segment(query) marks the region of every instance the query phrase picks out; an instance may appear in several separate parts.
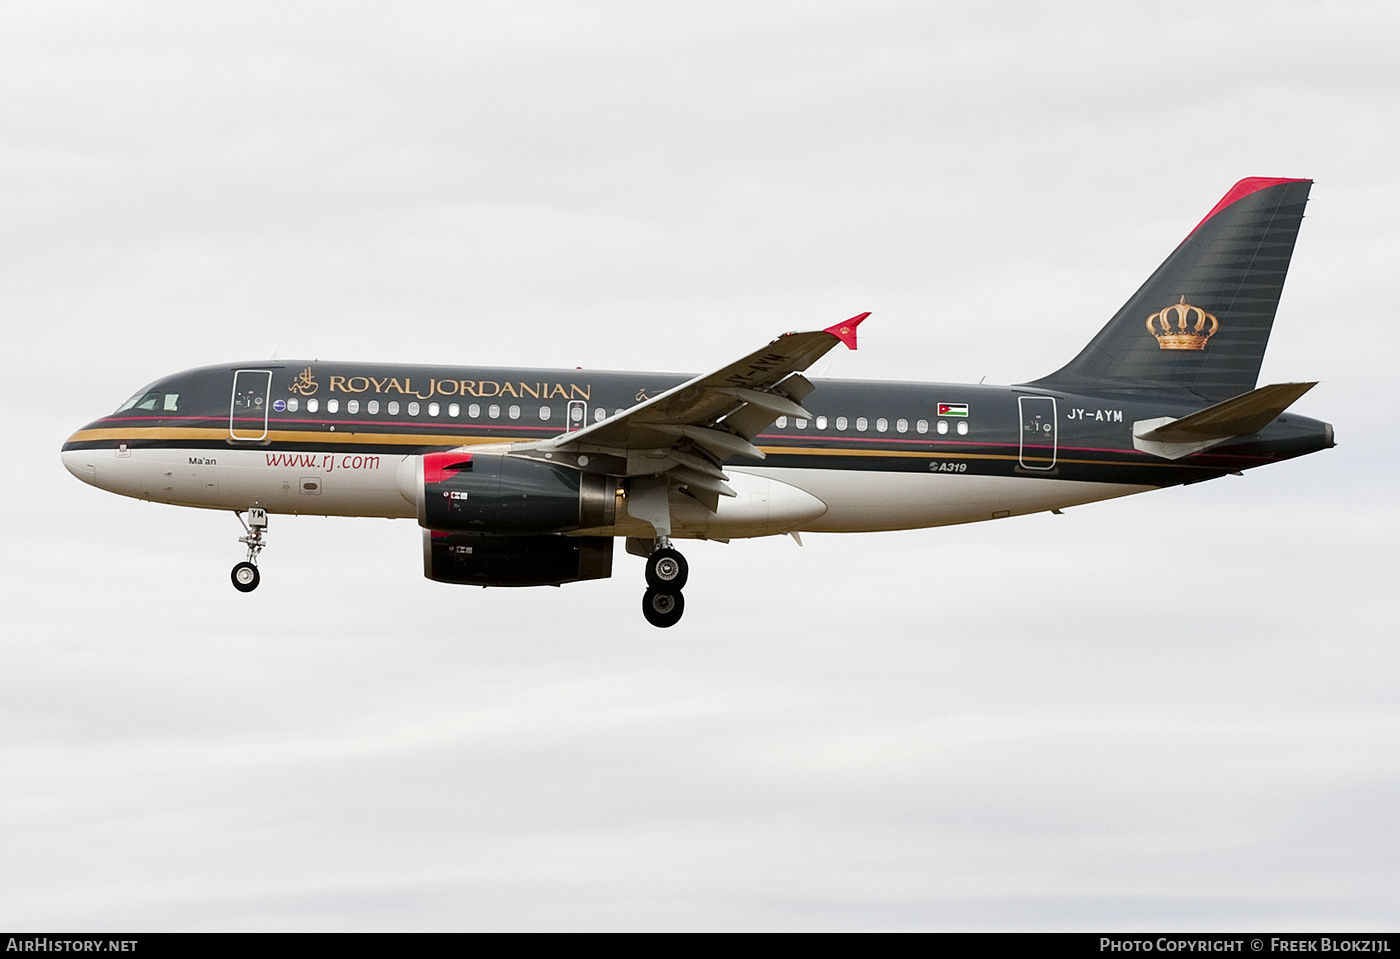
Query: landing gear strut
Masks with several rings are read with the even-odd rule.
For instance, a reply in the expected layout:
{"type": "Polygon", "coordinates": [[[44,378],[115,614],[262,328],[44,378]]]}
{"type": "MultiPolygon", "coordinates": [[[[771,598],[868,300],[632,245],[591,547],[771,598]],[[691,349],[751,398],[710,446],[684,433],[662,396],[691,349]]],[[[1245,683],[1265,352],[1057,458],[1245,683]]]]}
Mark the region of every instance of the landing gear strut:
{"type": "Polygon", "coordinates": [[[684,599],[681,591],[688,578],[688,564],[682,554],[671,547],[667,538],[657,538],[655,549],[647,556],[645,576],[648,588],[644,595],[642,603],[644,617],[652,625],[659,628],[667,628],[678,622],[684,613],[684,599]]]}
{"type": "Polygon", "coordinates": [[[239,538],[239,542],[247,545],[248,552],[246,561],[236,564],[231,571],[232,585],[241,592],[251,592],[260,584],[260,574],[256,564],[259,554],[265,545],[264,538],[267,526],[267,515],[265,510],[260,508],[249,508],[247,522],[243,520],[242,511],[235,511],[235,515],[243,526],[247,535],[239,538]]]}

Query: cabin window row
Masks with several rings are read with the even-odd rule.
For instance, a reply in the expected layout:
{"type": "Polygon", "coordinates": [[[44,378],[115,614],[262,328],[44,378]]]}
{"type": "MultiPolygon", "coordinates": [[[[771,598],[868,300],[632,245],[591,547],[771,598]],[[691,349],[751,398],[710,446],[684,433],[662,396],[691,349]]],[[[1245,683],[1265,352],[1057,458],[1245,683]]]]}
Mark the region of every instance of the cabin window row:
{"type": "MultiPolygon", "coordinates": [[[[455,402],[450,404],[389,401],[382,403],[377,400],[366,401],[329,399],[322,404],[318,398],[311,398],[304,401],[294,398],[276,401],[273,408],[278,412],[300,412],[303,407],[309,413],[339,414],[341,410],[350,415],[363,414],[416,417],[425,414],[429,417],[440,418],[445,414],[448,418],[459,418],[464,414],[471,419],[485,418],[518,420],[528,413],[521,405],[482,404],[474,403],[464,405],[455,402]]],[[[543,422],[551,422],[557,411],[548,406],[540,406],[537,411],[538,419],[543,422]]],[[[583,422],[587,412],[580,406],[572,406],[568,416],[575,424],[583,422]]],[[[606,409],[599,407],[593,410],[593,422],[601,421],[609,416],[606,409]]],[[[622,414],[622,409],[615,409],[613,415],[622,414]]]]}
{"type": "MultiPolygon", "coordinates": [[[[847,416],[834,417],[830,420],[825,416],[817,416],[814,423],[816,430],[823,431],[832,428],[839,432],[847,431],[853,424],[847,416]]],[[[788,428],[790,422],[795,430],[806,430],[810,421],[803,418],[791,418],[780,415],[774,425],[780,429],[788,428]]],[[[855,417],[854,422],[854,432],[866,432],[870,430],[871,422],[867,417],[855,417]]],[[[894,432],[903,434],[910,432],[911,424],[908,419],[900,418],[893,422],[894,432]]],[[[874,431],[880,433],[890,432],[891,423],[887,418],[881,417],[874,420],[874,431]]],[[[914,432],[927,435],[931,427],[930,420],[919,419],[912,424],[914,432]]],[[[938,435],[948,434],[950,428],[949,420],[939,419],[931,426],[938,435]]],[[[968,421],[958,420],[955,427],[957,435],[967,435],[969,431],[968,421]]]]}
{"type": "MultiPolygon", "coordinates": [[[[430,403],[370,400],[363,403],[355,398],[344,402],[344,411],[351,416],[360,414],[417,417],[424,414],[431,418],[460,418],[464,413],[468,419],[499,419],[520,420],[526,411],[521,405],[438,403],[430,403]]],[[[790,423],[795,430],[806,430],[810,424],[820,431],[832,428],[841,433],[853,428],[855,432],[869,432],[872,424],[867,417],[856,417],[853,421],[845,416],[830,417],[817,416],[812,424],[805,418],[778,417],[774,425],[780,429],[787,429],[790,423]]],[[[926,435],[932,429],[939,435],[950,432],[950,423],[942,418],[931,424],[926,418],[912,422],[913,432],[926,435]]],[[[296,413],[302,409],[303,401],[294,397],[274,403],[274,410],[296,413]]],[[[567,416],[575,424],[581,425],[587,414],[584,407],[570,406],[567,416]]],[[[324,413],[334,415],[341,411],[342,401],[333,397],[324,402],[324,413]]],[[[540,422],[550,422],[556,411],[548,406],[540,406],[536,412],[540,422]]],[[[903,417],[893,422],[893,431],[902,434],[910,432],[911,422],[903,417]]],[[[309,413],[322,412],[322,405],[318,397],[304,400],[305,410],[309,413]]],[[[891,424],[886,417],[874,419],[874,433],[890,432],[891,424]]],[[[607,418],[608,411],[600,406],[592,409],[593,423],[607,418]]],[[[960,420],[954,425],[957,435],[967,435],[969,431],[968,421],[960,420]]],[[[612,415],[620,415],[624,410],[615,408],[612,415]]]]}

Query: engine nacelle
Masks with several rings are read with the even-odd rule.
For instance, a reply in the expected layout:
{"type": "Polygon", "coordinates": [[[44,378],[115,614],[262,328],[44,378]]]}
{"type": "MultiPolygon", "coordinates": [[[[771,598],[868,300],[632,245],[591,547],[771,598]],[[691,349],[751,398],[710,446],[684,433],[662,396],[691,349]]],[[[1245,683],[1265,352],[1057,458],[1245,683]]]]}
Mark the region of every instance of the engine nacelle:
{"type": "Polygon", "coordinates": [[[488,586],[531,586],[552,585],[611,576],[614,540],[610,537],[572,537],[560,535],[532,535],[510,536],[423,530],[424,576],[439,582],[488,586]]]}
{"type": "Polygon", "coordinates": [[[557,533],[613,526],[615,514],[616,484],[609,477],[591,474],[553,463],[492,453],[448,452],[422,455],[416,493],[418,521],[426,530],[502,534],[534,534],[557,533]]]}

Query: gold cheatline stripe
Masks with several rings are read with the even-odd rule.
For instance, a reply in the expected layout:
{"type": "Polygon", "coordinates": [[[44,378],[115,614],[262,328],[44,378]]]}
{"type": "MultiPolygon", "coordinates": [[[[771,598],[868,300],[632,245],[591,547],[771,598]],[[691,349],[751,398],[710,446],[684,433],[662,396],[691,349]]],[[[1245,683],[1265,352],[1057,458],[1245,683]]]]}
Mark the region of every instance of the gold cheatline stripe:
{"type": "MultiPolygon", "coordinates": [[[[430,445],[459,446],[532,441],[541,437],[465,436],[453,434],[417,434],[302,431],[269,431],[266,440],[270,442],[365,443],[381,442],[387,445],[414,446],[430,445]]],[[[1018,455],[927,451],[810,448],[763,446],[759,450],[771,455],[870,457],[1006,461],[1020,461],[1018,455]]],[[[230,438],[227,429],[165,427],[109,428],[78,431],[67,442],[82,442],[98,440],[143,439],[177,440],[182,439],[219,441],[230,438]]],[[[1093,459],[1059,458],[1056,462],[1080,465],[1116,465],[1093,459]]],[[[1140,465],[1180,468],[1183,464],[1170,463],[1145,463],[1140,465]]],[[[243,442],[262,442],[256,439],[243,442]]]]}
{"type": "Polygon", "coordinates": [[[759,448],[767,454],[788,455],[837,456],[863,456],[887,458],[899,457],[920,458],[1007,460],[1018,460],[1017,456],[997,454],[975,454],[927,451],[886,450],[870,449],[865,447],[845,449],[790,447],[765,447],[759,448]]]}

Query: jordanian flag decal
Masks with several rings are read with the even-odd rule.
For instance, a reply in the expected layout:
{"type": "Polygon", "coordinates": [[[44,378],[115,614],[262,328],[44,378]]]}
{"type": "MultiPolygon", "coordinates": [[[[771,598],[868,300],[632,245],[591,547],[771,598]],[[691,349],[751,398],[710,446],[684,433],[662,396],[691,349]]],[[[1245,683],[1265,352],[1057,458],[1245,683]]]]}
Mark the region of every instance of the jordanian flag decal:
{"type": "Polygon", "coordinates": [[[969,415],[968,408],[968,404],[962,403],[946,403],[940,402],[937,406],[937,415],[941,417],[966,417],[969,415]]]}

